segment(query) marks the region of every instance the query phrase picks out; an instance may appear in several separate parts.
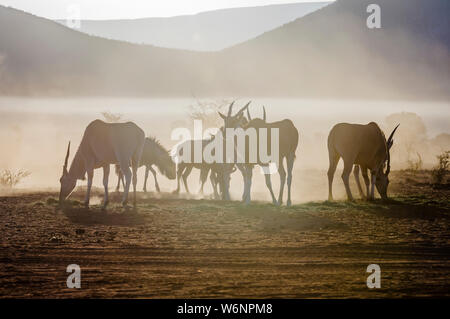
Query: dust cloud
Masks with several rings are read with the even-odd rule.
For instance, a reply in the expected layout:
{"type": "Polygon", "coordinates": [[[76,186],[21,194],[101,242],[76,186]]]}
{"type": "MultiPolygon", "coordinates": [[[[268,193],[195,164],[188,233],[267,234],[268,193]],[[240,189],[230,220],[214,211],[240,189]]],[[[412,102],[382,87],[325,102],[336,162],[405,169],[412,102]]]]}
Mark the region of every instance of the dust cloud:
{"type": "MultiPolygon", "coordinates": [[[[49,99],[39,98],[0,98],[0,170],[7,169],[15,170],[24,169],[32,173],[16,187],[20,189],[58,189],[67,143],[71,141],[71,160],[81,139],[84,129],[92,120],[103,117],[102,112],[121,113],[123,121],[133,121],[145,131],[147,136],[156,136],[168,150],[178,142],[170,139],[172,129],[179,127],[193,128],[193,122],[189,115],[189,106],[194,99],[142,99],[98,98],[49,99]]],[[[448,124],[450,117],[449,103],[370,101],[275,99],[252,99],[250,110],[252,117],[262,117],[262,105],[266,106],[268,122],[287,118],[291,119],[300,132],[300,140],[296,155],[292,195],[294,202],[326,199],[328,158],[326,143],[328,132],[334,124],[341,122],[362,123],[377,122],[387,136],[397,123],[401,123],[392,150],[392,170],[405,169],[420,157],[423,169],[428,169],[435,165],[437,155],[450,148],[450,134],[448,124]]],[[[270,200],[263,176],[257,167],[254,172],[252,199],[270,200]]],[[[232,175],[231,194],[233,199],[240,199],[243,191],[242,177],[238,171],[232,175]]],[[[158,174],[158,179],[162,192],[172,192],[176,187],[176,182],[158,174]]],[[[190,190],[195,194],[199,188],[199,173],[194,169],[189,179],[190,190]]],[[[341,162],[335,177],[336,198],[345,196],[340,177],[341,162]]],[[[93,186],[101,187],[102,171],[96,169],[93,186]]],[[[144,170],[140,168],[138,180],[138,190],[142,191],[144,170]]],[[[110,190],[115,188],[117,181],[113,169],[110,176],[110,190]]],[[[274,192],[278,193],[279,175],[272,175],[274,192]]],[[[154,192],[154,180],[150,173],[147,188],[154,192]]],[[[251,98],[241,98],[235,103],[241,107],[251,98]]],[[[209,194],[212,190],[208,181],[204,191],[209,194]]],[[[79,181],[77,185],[84,186],[87,181],[79,181]]]]}

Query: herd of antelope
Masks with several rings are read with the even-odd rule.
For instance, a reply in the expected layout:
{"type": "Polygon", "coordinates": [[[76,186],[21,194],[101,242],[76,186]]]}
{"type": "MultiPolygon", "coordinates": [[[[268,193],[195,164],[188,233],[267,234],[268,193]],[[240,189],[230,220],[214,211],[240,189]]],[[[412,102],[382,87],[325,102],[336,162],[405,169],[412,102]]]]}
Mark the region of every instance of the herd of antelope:
{"type": "MultiPolygon", "coordinates": [[[[108,183],[111,164],[115,164],[115,170],[118,177],[117,192],[122,184],[124,189],[122,204],[127,207],[130,184],[133,183],[133,205],[136,206],[137,169],[141,166],[145,166],[144,192],[147,190],[148,171],[153,173],[156,191],[160,191],[154,166],[169,179],[177,179],[177,187],[174,193],[179,193],[181,180],[187,193],[189,193],[187,180],[193,168],[200,169],[201,193],[209,175],[215,198],[230,200],[229,190],[231,174],[238,169],[242,175],[244,183],[243,202],[249,204],[251,200],[252,171],[255,165],[269,166],[258,158],[256,162],[212,163],[189,161],[176,164],[168,151],[154,138],[145,138],[145,132],[132,122],[122,123],[106,123],[100,120],[94,120],[87,127],[69,169],[68,162],[70,151],[70,141],[68,146],[62,173],[59,199],[61,203],[70,196],[80,178],[84,180],[87,174],[87,189],[84,205],[88,207],[95,168],[103,168],[104,208],[108,205],[108,183]]],[[[373,201],[375,187],[383,200],[387,199],[387,188],[389,183],[390,161],[390,150],[393,144],[393,136],[399,125],[397,125],[386,141],[385,135],[376,123],[372,122],[366,125],[342,123],[336,124],[331,130],[328,137],[329,167],[328,171],[329,199],[333,201],[332,190],[333,177],[339,160],[342,156],[344,164],[342,176],[348,199],[353,200],[349,185],[349,177],[353,169],[360,196],[373,201]],[[365,195],[361,186],[359,176],[361,170],[366,186],[365,195]],[[369,181],[368,170],[371,175],[369,181]]],[[[263,118],[251,118],[249,110],[250,101],[236,113],[232,115],[233,101],[230,105],[226,115],[219,112],[224,124],[219,131],[224,131],[228,128],[240,128],[244,130],[251,128],[277,129],[279,133],[279,159],[277,168],[280,179],[280,187],[278,200],[275,196],[272,187],[270,174],[265,174],[265,181],[274,205],[282,205],[285,182],[287,186],[287,206],[291,206],[291,194],[292,174],[295,155],[299,140],[299,132],[290,119],[274,122],[267,122],[265,107],[263,111],[263,118]],[[283,162],[286,158],[286,172],[283,162]],[[243,111],[247,111],[247,118],[243,111]]],[[[209,138],[201,141],[202,147],[207,147],[219,135],[213,135],[209,138]]],[[[192,139],[183,143],[195,143],[192,139]]]]}

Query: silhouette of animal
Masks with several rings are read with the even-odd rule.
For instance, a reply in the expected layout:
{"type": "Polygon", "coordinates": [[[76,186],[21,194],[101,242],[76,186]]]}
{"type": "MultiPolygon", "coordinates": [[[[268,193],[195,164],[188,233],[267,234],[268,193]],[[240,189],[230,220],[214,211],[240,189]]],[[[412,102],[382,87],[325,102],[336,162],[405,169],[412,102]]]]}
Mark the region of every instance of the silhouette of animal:
{"type": "Polygon", "coordinates": [[[376,123],[371,122],[366,125],[343,123],[336,124],[331,130],[328,137],[329,166],[328,173],[329,194],[328,199],[333,201],[332,188],[333,178],[339,160],[342,156],[344,163],[344,169],[342,175],[342,179],[344,183],[348,200],[353,200],[349,184],[349,176],[354,165],[355,165],[354,173],[361,196],[364,197],[359,179],[359,171],[362,170],[366,186],[367,199],[374,199],[374,188],[376,187],[381,197],[385,200],[387,199],[387,190],[389,182],[390,164],[390,150],[393,144],[393,137],[399,125],[395,126],[387,141],[383,132],[376,123]],[[369,180],[367,172],[369,170],[371,174],[371,187],[369,191],[369,180]],[[386,163],[386,172],[383,171],[386,163]]]}
{"type": "MultiPolygon", "coordinates": [[[[147,192],[147,185],[148,175],[149,171],[152,172],[154,178],[156,191],[160,193],[160,188],[157,179],[156,171],[152,166],[156,166],[160,173],[166,177],[171,180],[175,179],[176,171],[176,165],[169,153],[169,151],[164,148],[156,138],[152,137],[147,137],[145,140],[144,148],[140,163],[140,166],[146,166],[145,175],[143,190],[145,192],[147,192]]],[[[120,183],[124,186],[125,184],[119,165],[115,165],[115,172],[118,177],[118,181],[116,191],[119,191],[120,183]]]]}
{"type": "MultiPolygon", "coordinates": [[[[271,138],[272,129],[277,129],[279,134],[278,147],[278,154],[279,156],[277,170],[280,176],[280,190],[278,200],[275,198],[272,187],[270,173],[265,171],[265,179],[266,185],[269,190],[273,204],[278,205],[282,204],[284,188],[286,181],[286,173],[283,162],[286,158],[287,170],[287,181],[288,191],[287,206],[291,206],[291,190],[293,165],[295,160],[295,155],[299,140],[299,134],[297,129],[294,125],[291,120],[287,119],[270,123],[266,121],[266,114],[265,107],[263,107],[263,118],[258,118],[252,119],[249,111],[247,108],[247,116],[249,121],[244,127],[245,130],[252,128],[256,130],[257,135],[256,148],[258,156],[256,164],[266,168],[269,165],[260,160],[260,147],[262,142],[260,142],[260,129],[267,129],[266,150],[270,150],[271,138]]],[[[247,163],[243,165],[237,165],[243,174],[244,178],[244,186],[243,201],[248,205],[251,200],[252,171],[255,164],[247,163]]],[[[246,158],[248,159],[249,146],[247,143],[246,148],[246,158]]]]}
{"type": "Polygon", "coordinates": [[[136,206],[136,195],[137,171],[144,147],[145,136],[144,131],[135,124],[131,122],[123,123],[106,123],[100,120],[93,120],[86,128],[80,144],[69,169],[67,169],[70,150],[70,142],[69,142],[63,168],[63,172],[60,181],[61,185],[59,197],[60,204],[71,194],[75,187],[78,179],[84,179],[87,173],[87,190],[84,204],[88,208],[94,172],[95,168],[103,167],[103,182],[105,193],[103,207],[106,208],[108,201],[108,181],[110,169],[110,164],[118,164],[125,177],[125,188],[122,203],[125,207],[127,203],[130,184],[132,179],[134,196],[133,201],[134,206],[136,206]]]}

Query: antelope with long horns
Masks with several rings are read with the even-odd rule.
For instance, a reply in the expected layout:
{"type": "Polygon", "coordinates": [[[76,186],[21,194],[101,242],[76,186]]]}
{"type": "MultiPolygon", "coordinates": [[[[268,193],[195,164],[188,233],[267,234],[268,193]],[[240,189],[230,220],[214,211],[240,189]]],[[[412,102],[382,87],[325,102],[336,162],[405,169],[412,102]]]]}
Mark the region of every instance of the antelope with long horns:
{"type": "Polygon", "coordinates": [[[360,183],[359,176],[360,168],[362,171],[366,186],[367,199],[374,200],[374,188],[376,187],[383,200],[387,199],[387,190],[389,182],[390,164],[390,150],[394,142],[393,137],[399,125],[394,128],[387,141],[383,132],[376,123],[371,122],[366,125],[342,123],[336,124],[329,133],[328,140],[329,162],[328,178],[329,188],[329,200],[333,200],[332,191],[332,185],[334,174],[339,160],[342,156],[344,163],[344,168],[342,176],[346,191],[348,200],[353,200],[349,184],[349,177],[353,167],[355,164],[354,173],[360,195],[364,197],[360,183]],[[368,169],[371,173],[370,190],[369,189],[369,179],[367,173],[368,169]]]}
{"type": "MultiPolygon", "coordinates": [[[[266,163],[262,163],[259,158],[260,153],[259,150],[261,146],[260,135],[260,129],[266,129],[268,133],[266,150],[270,150],[271,133],[272,129],[278,129],[278,155],[277,170],[280,176],[280,192],[277,200],[273,192],[270,175],[268,172],[264,172],[266,185],[269,190],[273,204],[281,206],[283,199],[284,186],[287,181],[288,189],[287,206],[291,206],[291,195],[292,173],[296,150],[298,145],[299,138],[299,134],[297,129],[294,125],[291,120],[287,119],[275,122],[268,123],[266,120],[266,114],[265,107],[263,107],[263,118],[258,118],[252,119],[249,111],[247,108],[247,116],[249,121],[244,127],[244,129],[254,128],[257,133],[257,147],[258,160],[257,164],[263,167],[269,165],[266,163]],[[286,179],[286,173],[283,162],[286,158],[287,170],[287,180],[286,179]]],[[[250,203],[251,192],[252,172],[254,164],[246,164],[242,165],[237,165],[244,177],[244,189],[243,200],[246,204],[250,203]]],[[[246,153],[248,153],[248,144],[246,147],[246,153]]]]}
{"type": "MultiPolygon", "coordinates": [[[[153,137],[147,137],[145,141],[143,153],[140,162],[140,166],[145,166],[145,176],[143,188],[143,192],[147,192],[147,183],[149,170],[152,173],[154,178],[156,191],[160,193],[160,188],[157,180],[157,176],[156,171],[153,167],[154,164],[160,173],[166,177],[171,180],[175,179],[176,171],[176,165],[169,153],[160,142],[153,137]]],[[[125,185],[122,172],[121,171],[119,165],[115,165],[115,170],[118,177],[118,181],[116,191],[119,191],[120,184],[125,185]]]]}
{"type": "MultiPolygon", "coordinates": [[[[221,129],[222,135],[226,140],[226,129],[231,128],[235,129],[237,128],[241,128],[249,122],[244,116],[244,112],[250,105],[251,101],[250,101],[245,105],[236,113],[232,116],[232,110],[234,102],[230,104],[227,116],[219,112],[219,116],[223,119],[224,123],[223,127],[221,129]]],[[[222,195],[222,200],[230,200],[229,187],[230,183],[231,175],[236,169],[235,165],[232,163],[223,163],[221,164],[216,164],[216,173],[218,181],[222,195]]],[[[236,165],[241,171],[242,173],[242,165],[236,165]]],[[[225,152],[225,142],[224,144],[224,154],[225,152]]],[[[244,181],[245,183],[245,176],[244,181]]]]}
{"type": "Polygon", "coordinates": [[[106,208],[108,201],[108,181],[110,169],[110,164],[119,164],[121,170],[125,177],[125,189],[122,204],[126,207],[130,184],[132,179],[134,195],[133,203],[136,207],[136,193],[137,171],[144,147],[145,136],[144,131],[135,124],[131,122],[123,123],[106,123],[100,120],[93,120],[86,128],[80,144],[69,169],[67,169],[70,150],[70,141],[65,159],[62,176],[60,180],[61,185],[59,199],[60,204],[71,194],[75,187],[78,179],[84,179],[86,173],[88,178],[87,189],[84,205],[88,208],[89,204],[90,194],[93,178],[94,169],[103,167],[103,182],[105,193],[103,207],[106,208]]]}

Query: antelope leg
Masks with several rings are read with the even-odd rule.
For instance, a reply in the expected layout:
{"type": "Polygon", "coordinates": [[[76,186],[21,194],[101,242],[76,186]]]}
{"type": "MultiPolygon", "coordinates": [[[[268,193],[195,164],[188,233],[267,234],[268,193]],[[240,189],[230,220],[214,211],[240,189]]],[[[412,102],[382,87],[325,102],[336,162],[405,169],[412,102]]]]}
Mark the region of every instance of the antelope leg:
{"type": "Polygon", "coordinates": [[[184,186],[187,193],[190,194],[187,182],[187,179],[191,172],[193,167],[192,166],[188,166],[190,167],[187,167],[182,176],[184,186]]]}
{"type": "Polygon", "coordinates": [[[122,205],[125,206],[127,205],[128,201],[128,195],[131,182],[131,180],[132,174],[127,162],[124,162],[127,164],[120,164],[120,167],[125,179],[125,184],[123,196],[122,205]]]}
{"type": "Polygon", "coordinates": [[[329,157],[329,168],[327,173],[328,179],[329,193],[328,200],[331,201],[333,200],[332,189],[333,180],[337,165],[339,161],[339,155],[333,151],[328,151],[330,152],[329,157]]]}
{"type": "Polygon", "coordinates": [[[355,179],[361,198],[365,198],[365,196],[362,189],[359,176],[360,171],[360,167],[359,165],[355,165],[353,171],[355,179]]]}
{"type": "Polygon", "coordinates": [[[152,169],[154,168],[150,166],[149,169],[152,173],[154,177],[155,183],[155,187],[157,192],[159,193],[160,191],[159,185],[157,179],[157,175],[155,169],[152,169]]]}
{"type": "Polygon", "coordinates": [[[103,184],[105,193],[104,198],[103,208],[106,208],[109,202],[108,189],[108,185],[110,169],[110,164],[103,166],[103,184]]]}
{"type": "Polygon", "coordinates": [[[132,173],[133,191],[133,206],[136,207],[136,196],[137,178],[137,165],[133,165],[132,169],[132,173]]]}
{"type": "Polygon", "coordinates": [[[145,175],[143,189],[144,192],[147,192],[147,186],[146,188],[148,178],[149,166],[145,166],[145,175]]]}
{"type": "Polygon", "coordinates": [[[93,179],[93,169],[89,169],[88,171],[87,169],[87,180],[88,178],[87,184],[87,188],[85,200],[84,204],[87,209],[89,207],[90,195],[93,179]]]}
{"type": "Polygon", "coordinates": [[[294,154],[290,154],[287,158],[287,179],[288,193],[287,206],[291,206],[291,191],[292,175],[293,165],[295,157],[294,154]]]}
{"type": "Polygon", "coordinates": [[[283,165],[283,161],[281,159],[279,162],[279,167],[278,171],[280,176],[280,191],[278,201],[278,205],[281,205],[282,203],[283,197],[284,187],[286,180],[286,173],[283,165]]]}
{"type": "Polygon", "coordinates": [[[349,201],[353,201],[353,196],[352,196],[349,184],[349,177],[352,169],[353,163],[353,161],[345,161],[344,159],[344,168],[343,172],[341,176],[346,190],[347,196],[349,201]]]}

